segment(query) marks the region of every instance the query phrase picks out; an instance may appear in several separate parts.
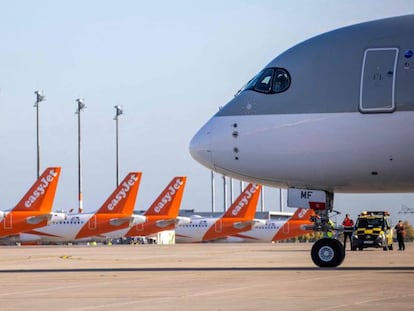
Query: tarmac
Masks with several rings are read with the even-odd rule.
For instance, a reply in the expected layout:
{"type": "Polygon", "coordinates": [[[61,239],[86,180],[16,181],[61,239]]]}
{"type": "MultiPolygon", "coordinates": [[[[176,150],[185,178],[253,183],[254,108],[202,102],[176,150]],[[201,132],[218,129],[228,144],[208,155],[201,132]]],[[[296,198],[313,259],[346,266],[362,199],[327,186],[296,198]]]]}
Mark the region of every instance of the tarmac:
{"type": "Polygon", "coordinates": [[[405,251],[384,251],[380,249],[367,249],[363,251],[347,251],[343,264],[337,268],[322,269],[314,265],[310,257],[311,243],[239,244],[205,243],[201,244],[151,245],[46,246],[0,247],[0,310],[69,310],[73,311],[94,310],[256,310],[373,310],[414,310],[414,244],[408,243],[405,251]]]}

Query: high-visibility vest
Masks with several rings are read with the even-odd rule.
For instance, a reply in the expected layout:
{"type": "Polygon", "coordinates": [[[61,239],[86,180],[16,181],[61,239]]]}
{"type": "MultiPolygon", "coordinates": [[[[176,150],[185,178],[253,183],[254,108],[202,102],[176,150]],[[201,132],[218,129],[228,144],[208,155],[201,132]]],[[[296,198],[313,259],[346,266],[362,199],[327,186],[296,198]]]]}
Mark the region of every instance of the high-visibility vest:
{"type": "Polygon", "coordinates": [[[343,221],[344,231],[345,232],[352,232],[353,230],[353,226],[354,224],[352,219],[348,218],[347,218],[343,221]]]}

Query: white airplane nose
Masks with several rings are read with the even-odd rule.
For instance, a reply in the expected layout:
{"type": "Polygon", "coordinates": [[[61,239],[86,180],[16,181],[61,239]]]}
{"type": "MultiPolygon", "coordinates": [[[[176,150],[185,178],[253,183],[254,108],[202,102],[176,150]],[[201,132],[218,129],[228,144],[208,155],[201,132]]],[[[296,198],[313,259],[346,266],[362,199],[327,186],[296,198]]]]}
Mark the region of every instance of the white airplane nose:
{"type": "Polygon", "coordinates": [[[189,148],[191,156],[198,162],[208,168],[213,169],[212,156],[210,146],[211,148],[211,127],[209,123],[201,128],[191,140],[189,148]]]}

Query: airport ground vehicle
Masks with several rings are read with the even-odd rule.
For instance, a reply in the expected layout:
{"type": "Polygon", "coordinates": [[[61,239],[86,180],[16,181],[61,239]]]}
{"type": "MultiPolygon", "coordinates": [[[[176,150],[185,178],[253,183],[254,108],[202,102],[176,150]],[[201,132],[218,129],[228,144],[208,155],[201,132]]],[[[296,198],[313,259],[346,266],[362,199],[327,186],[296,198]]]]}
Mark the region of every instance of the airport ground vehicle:
{"type": "Polygon", "coordinates": [[[362,250],[369,247],[378,248],[383,248],[384,251],[393,249],[393,230],[390,224],[390,214],[385,211],[367,211],[362,213],[358,216],[352,238],[351,250],[355,250],[357,249],[362,250]]]}

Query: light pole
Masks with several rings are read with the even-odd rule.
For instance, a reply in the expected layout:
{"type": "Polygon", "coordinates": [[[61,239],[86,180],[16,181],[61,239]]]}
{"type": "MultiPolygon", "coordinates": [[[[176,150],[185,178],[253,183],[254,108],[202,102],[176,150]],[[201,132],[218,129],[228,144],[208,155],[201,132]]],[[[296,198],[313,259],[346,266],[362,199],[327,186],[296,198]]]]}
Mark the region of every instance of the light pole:
{"type": "Polygon", "coordinates": [[[213,214],[215,211],[215,185],[214,172],[215,171],[211,170],[211,196],[212,210],[213,214]]]}
{"type": "Polygon", "coordinates": [[[114,119],[116,122],[116,184],[117,188],[119,184],[119,155],[118,132],[118,120],[119,116],[123,114],[123,110],[121,106],[117,105],[115,105],[114,108],[116,109],[116,113],[114,119]]]}
{"type": "Polygon", "coordinates": [[[233,188],[233,178],[230,178],[230,185],[229,183],[230,189],[230,204],[234,203],[233,202],[234,193],[233,188]]]}
{"type": "Polygon", "coordinates": [[[75,113],[78,114],[78,197],[79,201],[78,210],[79,213],[82,213],[83,209],[82,187],[82,180],[81,159],[81,127],[80,116],[81,112],[86,106],[83,99],[78,98],[77,100],[76,98],[77,106],[78,104],[77,109],[75,113]]]}
{"type": "Polygon", "coordinates": [[[227,184],[226,177],[225,175],[221,176],[223,177],[223,201],[224,206],[223,208],[225,213],[227,210],[227,184]]]}
{"type": "Polygon", "coordinates": [[[279,198],[280,208],[280,212],[283,212],[283,199],[282,188],[279,188],[279,198]]]}
{"type": "Polygon", "coordinates": [[[45,95],[44,97],[43,91],[36,90],[34,93],[36,96],[36,101],[34,105],[35,108],[36,106],[36,132],[37,152],[37,179],[39,179],[40,173],[40,152],[39,133],[39,103],[45,100],[45,95]]]}
{"type": "Polygon", "coordinates": [[[261,212],[264,212],[265,196],[265,188],[266,187],[262,186],[261,197],[260,195],[261,201],[261,212]]]}

